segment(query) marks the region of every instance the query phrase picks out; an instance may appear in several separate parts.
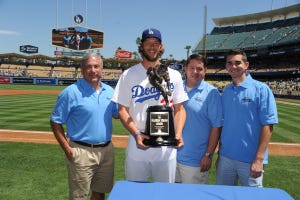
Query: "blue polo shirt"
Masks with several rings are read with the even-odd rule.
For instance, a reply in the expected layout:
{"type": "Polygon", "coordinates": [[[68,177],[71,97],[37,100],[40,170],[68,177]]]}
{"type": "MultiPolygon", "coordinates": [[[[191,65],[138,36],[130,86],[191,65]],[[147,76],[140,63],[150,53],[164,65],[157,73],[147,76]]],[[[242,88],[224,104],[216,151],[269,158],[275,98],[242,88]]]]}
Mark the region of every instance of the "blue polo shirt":
{"type": "MultiPolygon", "coordinates": [[[[184,106],[186,110],[186,120],[182,134],[184,142],[184,146],[177,151],[177,162],[184,165],[195,167],[199,167],[200,161],[204,154],[205,154],[208,143],[210,132],[212,127],[221,127],[222,121],[222,116],[221,97],[217,89],[203,80],[199,84],[187,93],[190,100],[184,102],[184,106]]],[[[184,83],[186,86],[186,81],[184,83]]]]}
{"type": "Polygon", "coordinates": [[[112,132],[112,117],[118,114],[117,105],[110,100],[114,92],[112,87],[102,82],[99,94],[96,91],[83,77],[82,79],[64,89],[59,95],[55,106],[51,115],[51,121],[60,124],[66,124],[67,132],[67,137],[74,141],[80,141],[92,144],[95,144],[111,140],[112,132]]]}
{"type": "MultiPolygon", "coordinates": [[[[243,162],[251,163],[255,157],[259,143],[262,125],[273,124],[278,124],[278,118],[276,104],[274,96],[272,92],[266,84],[255,80],[248,74],[245,80],[236,87],[232,83],[224,89],[222,96],[222,105],[224,117],[224,122],[220,140],[221,144],[219,154],[229,158],[243,162]]],[[[268,154],[266,150],[264,161],[266,165],[268,161],[268,154]]]]}

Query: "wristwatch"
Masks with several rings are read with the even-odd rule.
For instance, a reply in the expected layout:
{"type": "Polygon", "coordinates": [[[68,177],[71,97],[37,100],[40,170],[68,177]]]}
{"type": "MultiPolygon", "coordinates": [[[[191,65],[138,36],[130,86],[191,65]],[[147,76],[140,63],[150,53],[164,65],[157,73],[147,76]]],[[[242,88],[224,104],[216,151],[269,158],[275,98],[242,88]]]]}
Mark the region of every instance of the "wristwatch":
{"type": "Polygon", "coordinates": [[[213,158],[213,153],[206,152],[205,155],[207,157],[211,159],[213,158]]]}
{"type": "Polygon", "coordinates": [[[135,139],[140,135],[142,134],[139,129],[134,135],[135,139]]]}

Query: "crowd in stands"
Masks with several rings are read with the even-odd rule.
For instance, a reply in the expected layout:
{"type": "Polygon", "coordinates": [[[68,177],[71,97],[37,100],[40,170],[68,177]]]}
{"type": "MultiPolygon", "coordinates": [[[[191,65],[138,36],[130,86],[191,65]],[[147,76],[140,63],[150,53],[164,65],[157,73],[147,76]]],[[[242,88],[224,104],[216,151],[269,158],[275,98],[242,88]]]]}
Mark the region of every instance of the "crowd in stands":
{"type": "Polygon", "coordinates": [[[15,76],[13,77],[18,76],[23,76],[24,70],[22,69],[0,69],[0,76],[15,76]]]}
{"type": "Polygon", "coordinates": [[[118,80],[121,74],[122,74],[122,70],[116,70],[110,69],[112,70],[104,69],[102,75],[103,79],[107,79],[110,80],[108,79],[118,80]]]}
{"type": "MultiPolygon", "coordinates": [[[[0,65],[0,76],[28,77],[42,77],[65,78],[81,78],[80,68],[77,72],[75,68],[58,67],[53,69],[51,73],[51,67],[35,66],[36,67],[29,66],[27,70],[25,66],[11,65],[0,65]]],[[[268,80],[264,82],[272,89],[274,94],[279,95],[285,95],[300,96],[300,78],[296,78],[285,80],[286,79],[274,80],[268,80]]],[[[286,71],[290,70],[297,71],[300,75],[300,67],[286,65],[290,67],[285,68],[281,66],[277,67],[251,67],[249,70],[250,73],[255,72],[269,72],[286,71]]],[[[102,78],[106,80],[117,80],[122,73],[122,69],[104,69],[102,78]]],[[[209,82],[216,87],[221,91],[229,84],[231,83],[230,80],[223,81],[225,80],[218,81],[214,80],[210,80],[209,82]]],[[[227,73],[223,66],[219,68],[209,69],[207,73],[213,73],[211,74],[220,73],[227,73]]]]}
{"type": "Polygon", "coordinates": [[[17,76],[15,77],[25,76],[24,69],[23,67],[12,65],[6,65],[8,66],[4,66],[0,68],[0,76],[17,76]]]}
{"type": "Polygon", "coordinates": [[[300,96],[300,78],[296,79],[284,80],[275,81],[277,80],[271,81],[267,81],[266,84],[270,87],[274,94],[281,95],[285,95],[300,96]]]}
{"type": "MultiPolygon", "coordinates": [[[[0,68],[0,76],[24,77],[35,77],[56,78],[81,78],[82,76],[80,72],[80,68],[79,67],[77,71],[75,67],[55,67],[52,71],[51,67],[47,66],[28,66],[28,69],[24,66],[12,65],[1,65],[0,68]]],[[[118,79],[122,72],[122,70],[120,69],[103,69],[103,79],[108,79],[106,80],[114,79],[118,79]]]]}
{"type": "MultiPolygon", "coordinates": [[[[265,83],[268,85],[275,95],[279,95],[294,96],[300,96],[300,79],[292,79],[288,80],[278,80],[266,81],[265,83]]],[[[222,91],[225,87],[231,83],[231,81],[209,81],[212,85],[216,87],[220,91],[222,91]]]]}
{"type": "MultiPolygon", "coordinates": [[[[275,95],[279,95],[296,96],[300,96],[300,78],[295,78],[297,79],[283,80],[272,80],[266,81],[264,82],[268,85],[275,95]]],[[[231,83],[231,81],[209,81],[211,84],[218,88],[219,91],[222,91],[225,87],[231,83]]]]}

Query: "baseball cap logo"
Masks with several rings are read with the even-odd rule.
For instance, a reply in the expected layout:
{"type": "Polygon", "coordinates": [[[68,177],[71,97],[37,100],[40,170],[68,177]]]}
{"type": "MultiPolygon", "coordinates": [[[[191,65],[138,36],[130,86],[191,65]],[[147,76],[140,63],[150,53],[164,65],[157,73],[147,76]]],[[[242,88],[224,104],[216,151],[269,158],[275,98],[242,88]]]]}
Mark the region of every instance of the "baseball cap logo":
{"type": "Polygon", "coordinates": [[[150,28],[148,32],[150,35],[154,34],[154,33],[150,28]]]}
{"type": "Polygon", "coordinates": [[[142,34],[142,43],[145,39],[150,38],[157,38],[160,42],[162,41],[161,36],[161,34],[159,30],[152,28],[147,28],[149,29],[145,29],[142,34]]]}

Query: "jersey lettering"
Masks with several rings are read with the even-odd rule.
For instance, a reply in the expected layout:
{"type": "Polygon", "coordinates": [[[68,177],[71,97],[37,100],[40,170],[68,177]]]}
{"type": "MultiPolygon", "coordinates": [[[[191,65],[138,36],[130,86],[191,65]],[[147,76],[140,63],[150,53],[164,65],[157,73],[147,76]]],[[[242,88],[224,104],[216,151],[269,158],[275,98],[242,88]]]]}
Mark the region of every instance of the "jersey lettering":
{"type": "MultiPolygon", "coordinates": [[[[161,92],[155,87],[148,87],[144,88],[144,87],[140,85],[137,85],[132,87],[132,98],[135,99],[135,102],[142,103],[147,100],[152,99],[159,100],[160,96],[161,96],[161,92]]],[[[171,93],[174,89],[174,86],[172,82],[171,85],[171,93]]],[[[166,85],[165,88],[166,90],[166,85]]]]}

